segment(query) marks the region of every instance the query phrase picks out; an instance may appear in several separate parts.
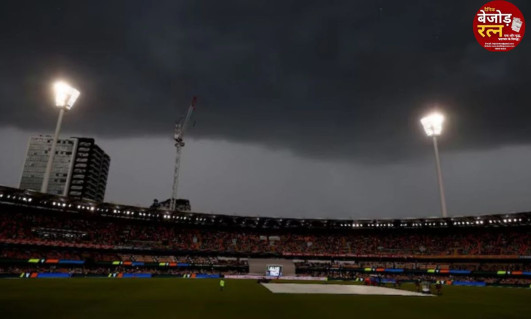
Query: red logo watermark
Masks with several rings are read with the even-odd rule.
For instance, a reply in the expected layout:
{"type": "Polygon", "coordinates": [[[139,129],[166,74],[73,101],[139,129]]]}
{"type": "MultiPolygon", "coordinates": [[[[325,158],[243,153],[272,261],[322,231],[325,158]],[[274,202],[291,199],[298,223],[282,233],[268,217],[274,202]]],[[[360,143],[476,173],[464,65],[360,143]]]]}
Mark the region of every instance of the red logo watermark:
{"type": "Polygon", "coordinates": [[[514,49],[523,39],[525,31],[525,21],[522,12],[514,5],[508,1],[496,0],[487,3],[481,7],[474,17],[473,30],[475,36],[479,44],[488,51],[499,52],[497,51],[505,52],[514,49]]]}

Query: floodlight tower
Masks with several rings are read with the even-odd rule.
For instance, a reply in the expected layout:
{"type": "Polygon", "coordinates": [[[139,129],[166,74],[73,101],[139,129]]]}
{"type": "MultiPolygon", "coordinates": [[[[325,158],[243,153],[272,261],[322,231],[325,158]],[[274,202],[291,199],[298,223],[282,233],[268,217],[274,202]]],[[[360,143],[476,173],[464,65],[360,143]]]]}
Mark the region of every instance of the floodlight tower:
{"type": "Polygon", "coordinates": [[[72,108],[80,94],[80,92],[76,89],[64,82],[59,81],[55,83],[53,87],[55,95],[55,103],[59,110],[59,115],[53,140],[48,160],[41,187],[41,192],[46,193],[48,189],[49,180],[51,173],[56,146],[61,126],[64,113],[72,108]]]}
{"type": "Polygon", "coordinates": [[[437,175],[438,179],[438,183],[440,195],[442,217],[444,218],[448,217],[447,212],[445,196],[443,184],[439,154],[437,140],[437,136],[440,136],[442,132],[442,125],[444,121],[444,117],[442,114],[435,112],[421,119],[421,123],[423,126],[427,136],[432,137],[433,141],[435,155],[437,175]]]}
{"type": "Polygon", "coordinates": [[[174,137],[176,150],[176,154],[173,183],[172,194],[170,202],[170,210],[175,210],[176,208],[177,193],[178,189],[178,184],[180,164],[181,150],[185,146],[184,137],[188,123],[195,108],[197,99],[198,98],[194,97],[191,104],[188,109],[186,116],[183,120],[178,121],[175,126],[174,137]]]}

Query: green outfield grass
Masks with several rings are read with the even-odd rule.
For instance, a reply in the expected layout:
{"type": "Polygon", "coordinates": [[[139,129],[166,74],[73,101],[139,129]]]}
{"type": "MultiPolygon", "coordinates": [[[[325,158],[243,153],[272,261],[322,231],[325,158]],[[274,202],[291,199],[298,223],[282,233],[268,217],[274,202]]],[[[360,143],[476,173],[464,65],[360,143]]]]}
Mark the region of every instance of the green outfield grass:
{"type": "Polygon", "coordinates": [[[531,289],[478,287],[444,287],[443,295],[438,297],[361,296],[351,295],[301,295],[273,294],[253,280],[226,280],[226,291],[220,292],[217,280],[202,279],[23,279],[0,279],[0,318],[97,318],[236,318],[400,318],[442,318],[446,319],[463,318],[531,318],[531,289]]]}

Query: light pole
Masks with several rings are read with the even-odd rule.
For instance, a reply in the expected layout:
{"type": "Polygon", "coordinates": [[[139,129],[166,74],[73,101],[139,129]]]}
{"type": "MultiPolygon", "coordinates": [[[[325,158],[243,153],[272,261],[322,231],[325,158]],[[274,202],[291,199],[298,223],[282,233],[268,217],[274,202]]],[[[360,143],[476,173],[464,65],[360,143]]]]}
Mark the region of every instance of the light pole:
{"type": "Polygon", "coordinates": [[[56,82],[53,87],[55,95],[55,104],[59,109],[59,115],[53,140],[46,168],[43,179],[43,182],[41,188],[41,193],[46,193],[48,189],[49,180],[51,173],[55,152],[57,142],[61,126],[64,113],[72,108],[75,102],[79,96],[80,92],[66,83],[64,82],[56,82]]]}
{"type": "Polygon", "coordinates": [[[440,162],[439,155],[437,140],[437,136],[441,135],[442,129],[442,125],[444,121],[444,116],[439,113],[433,113],[421,119],[421,123],[423,126],[427,136],[432,137],[433,141],[436,163],[439,190],[440,194],[441,207],[442,217],[448,217],[447,212],[445,196],[440,162]]]}

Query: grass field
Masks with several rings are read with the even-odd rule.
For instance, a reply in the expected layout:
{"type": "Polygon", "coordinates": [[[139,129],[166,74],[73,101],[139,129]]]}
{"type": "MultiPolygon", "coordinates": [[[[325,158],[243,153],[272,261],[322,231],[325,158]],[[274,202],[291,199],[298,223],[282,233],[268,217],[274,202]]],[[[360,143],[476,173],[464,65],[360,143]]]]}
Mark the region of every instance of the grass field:
{"type": "Polygon", "coordinates": [[[270,293],[267,289],[251,280],[226,280],[226,291],[219,291],[217,280],[203,279],[38,279],[30,280],[6,279],[0,281],[0,318],[98,318],[263,318],[446,318],[531,318],[531,289],[478,287],[444,287],[442,296],[428,298],[424,297],[334,295],[295,295],[270,293]]]}

